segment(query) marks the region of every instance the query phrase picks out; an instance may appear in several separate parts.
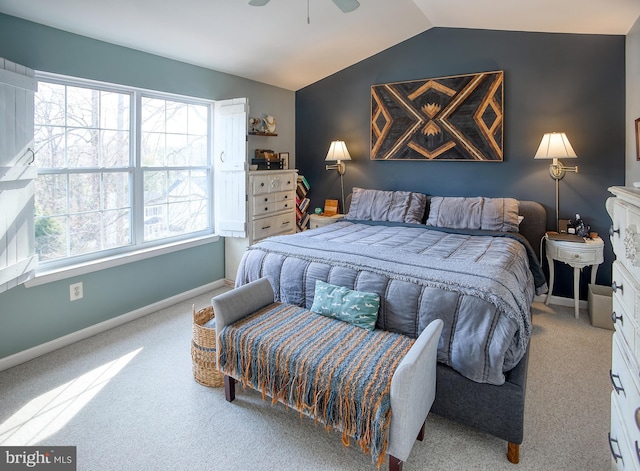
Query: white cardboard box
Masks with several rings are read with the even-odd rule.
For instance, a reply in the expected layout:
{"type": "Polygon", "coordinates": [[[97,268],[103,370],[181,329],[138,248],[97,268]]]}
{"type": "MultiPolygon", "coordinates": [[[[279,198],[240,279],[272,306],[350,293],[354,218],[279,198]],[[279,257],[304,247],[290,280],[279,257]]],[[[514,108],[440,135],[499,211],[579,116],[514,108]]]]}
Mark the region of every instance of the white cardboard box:
{"type": "Polygon", "coordinates": [[[614,330],[612,318],[612,288],[608,286],[589,284],[588,287],[588,309],[591,325],[596,327],[614,330]]]}

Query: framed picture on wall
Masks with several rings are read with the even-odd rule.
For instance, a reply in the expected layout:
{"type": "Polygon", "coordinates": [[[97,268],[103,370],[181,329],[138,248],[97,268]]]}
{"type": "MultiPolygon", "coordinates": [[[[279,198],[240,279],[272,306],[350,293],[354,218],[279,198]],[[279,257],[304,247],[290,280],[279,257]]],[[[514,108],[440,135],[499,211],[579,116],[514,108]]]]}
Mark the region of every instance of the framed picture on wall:
{"type": "Polygon", "coordinates": [[[635,130],[636,144],[636,148],[637,160],[639,160],[640,162],[640,118],[635,119],[635,130]]]}
{"type": "Polygon", "coordinates": [[[289,153],[287,152],[282,152],[278,154],[282,165],[281,168],[284,169],[289,169],[289,153]]]}

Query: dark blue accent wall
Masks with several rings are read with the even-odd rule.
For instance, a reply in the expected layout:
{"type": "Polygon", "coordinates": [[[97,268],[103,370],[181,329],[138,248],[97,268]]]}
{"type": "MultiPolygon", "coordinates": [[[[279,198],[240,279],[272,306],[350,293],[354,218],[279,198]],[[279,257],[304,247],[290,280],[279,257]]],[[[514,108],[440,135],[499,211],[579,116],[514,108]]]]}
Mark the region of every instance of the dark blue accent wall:
{"type": "MultiPolygon", "coordinates": [[[[345,141],[353,160],[348,163],[344,179],[345,193],[354,187],[419,191],[432,195],[512,197],[540,201],[548,211],[548,229],[555,229],[555,185],[548,172],[548,162],[533,159],[543,133],[554,131],[566,132],[578,156],[577,160],[564,161],[566,165],[579,165],[579,174],[569,173],[560,183],[560,218],[572,218],[577,212],[606,240],[605,262],[598,271],[597,284],[610,284],[613,255],[606,235],[610,222],[604,206],[608,186],[625,184],[625,36],[534,33],[434,28],[296,92],[296,152],[298,168],[311,184],[312,207],[322,206],[326,198],[340,199],[340,180],[336,171],[324,171],[324,158],[331,140],[340,139],[345,141]],[[504,70],[504,162],[454,162],[370,161],[370,86],[378,84],[498,70],[504,70]]],[[[573,296],[571,269],[559,265],[555,295],[573,296]]],[[[586,298],[586,276],[583,276],[582,299],[586,298]]]]}

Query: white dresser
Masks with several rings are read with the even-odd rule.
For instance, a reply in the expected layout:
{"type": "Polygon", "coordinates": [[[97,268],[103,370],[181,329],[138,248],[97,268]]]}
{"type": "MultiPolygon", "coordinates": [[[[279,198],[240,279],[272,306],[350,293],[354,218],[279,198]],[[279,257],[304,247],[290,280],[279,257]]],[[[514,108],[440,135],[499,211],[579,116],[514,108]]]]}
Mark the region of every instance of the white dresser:
{"type": "Polygon", "coordinates": [[[610,375],[613,389],[611,396],[611,419],[609,441],[613,469],[640,470],[640,277],[640,190],[627,187],[612,187],[608,190],[615,196],[607,199],[606,208],[612,220],[610,236],[616,259],[613,264],[612,276],[613,298],[613,310],[612,317],[615,328],[612,345],[612,363],[610,375]]]}
{"type": "Polygon", "coordinates": [[[235,281],[236,272],[243,254],[248,246],[267,237],[277,235],[295,233],[296,229],[296,198],[297,170],[271,170],[267,171],[252,171],[248,173],[247,197],[246,237],[225,237],[225,278],[229,284],[235,281]]]}

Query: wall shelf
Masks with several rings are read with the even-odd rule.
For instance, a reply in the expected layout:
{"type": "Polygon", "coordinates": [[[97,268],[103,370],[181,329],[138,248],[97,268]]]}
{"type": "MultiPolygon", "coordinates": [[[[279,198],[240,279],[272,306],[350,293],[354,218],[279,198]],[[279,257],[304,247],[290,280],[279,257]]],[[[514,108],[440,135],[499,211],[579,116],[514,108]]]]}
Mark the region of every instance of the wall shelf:
{"type": "Polygon", "coordinates": [[[262,136],[276,136],[278,135],[277,133],[261,132],[251,131],[247,134],[251,135],[262,136]]]}

